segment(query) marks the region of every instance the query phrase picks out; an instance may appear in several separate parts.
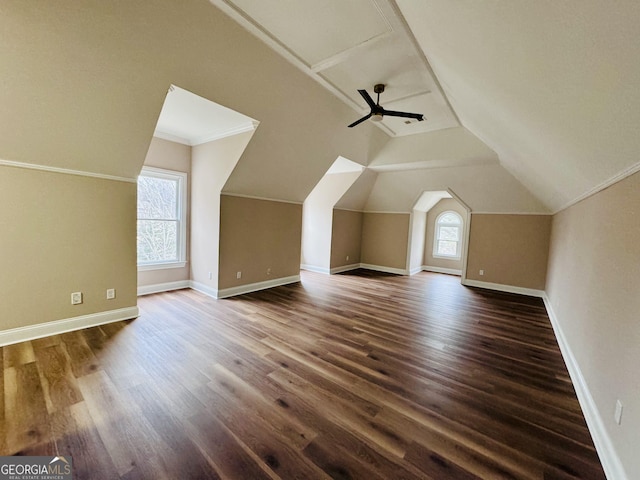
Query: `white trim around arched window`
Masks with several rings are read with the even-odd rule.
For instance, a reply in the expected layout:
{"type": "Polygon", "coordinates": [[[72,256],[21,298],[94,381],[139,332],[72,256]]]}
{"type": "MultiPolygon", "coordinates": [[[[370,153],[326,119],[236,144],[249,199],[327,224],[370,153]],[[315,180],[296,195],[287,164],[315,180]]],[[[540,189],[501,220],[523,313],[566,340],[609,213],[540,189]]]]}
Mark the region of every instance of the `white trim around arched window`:
{"type": "Polygon", "coordinates": [[[435,222],[433,248],[433,256],[437,258],[442,258],[456,260],[461,259],[463,224],[463,219],[456,211],[445,211],[438,215],[435,222]]]}

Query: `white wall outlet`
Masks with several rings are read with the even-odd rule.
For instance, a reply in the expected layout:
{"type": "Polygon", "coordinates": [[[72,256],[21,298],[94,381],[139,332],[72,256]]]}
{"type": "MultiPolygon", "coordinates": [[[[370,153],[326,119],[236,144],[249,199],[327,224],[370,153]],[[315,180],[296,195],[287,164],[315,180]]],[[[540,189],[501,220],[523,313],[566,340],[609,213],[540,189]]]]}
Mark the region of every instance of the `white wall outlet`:
{"type": "Polygon", "coordinates": [[[482,276],[484,275],[484,270],[482,269],[479,270],[479,275],[482,276]]]}
{"type": "Polygon", "coordinates": [[[346,257],[346,261],[349,261],[349,257],[350,258],[348,254],[346,257]]]}
{"type": "Polygon", "coordinates": [[[116,294],[115,289],[107,289],[106,292],[106,298],[109,299],[115,299],[116,294]]]}
{"type": "Polygon", "coordinates": [[[271,267],[270,267],[268,268],[267,269],[267,275],[271,275],[271,267]]]}
{"type": "Polygon", "coordinates": [[[623,410],[623,405],[620,400],[616,400],[616,404],[614,416],[615,421],[619,426],[621,423],[622,416],[623,410]]]}
{"type": "Polygon", "coordinates": [[[241,279],[242,275],[242,272],[240,271],[238,271],[236,277],[237,279],[241,279]]]}
{"type": "Polygon", "coordinates": [[[213,275],[212,272],[208,272],[208,279],[211,280],[212,280],[213,275]]]}
{"type": "Polygon", "coordinates": [[[82,292],[73,292],[71,295],[71,304],[74,305],[82,304],[83,302],[83,297],[82,292]]]}

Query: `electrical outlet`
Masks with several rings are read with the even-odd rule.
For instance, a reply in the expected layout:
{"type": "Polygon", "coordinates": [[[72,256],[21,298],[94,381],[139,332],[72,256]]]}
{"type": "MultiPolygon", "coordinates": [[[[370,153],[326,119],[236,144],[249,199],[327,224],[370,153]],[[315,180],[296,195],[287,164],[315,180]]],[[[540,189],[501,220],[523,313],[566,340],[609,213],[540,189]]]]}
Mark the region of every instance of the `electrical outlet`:
{"type": "Polygon", "coordinates": [[[484,270],[482,269],[480,270],[479,271],[479,275],[482,276],[484,275],[484,270]]]}
{"type": "Polygon", "coordinates": [[[82,304],[83,302],[83,297],[82,292],[73,292],[71,295],[71,304],[74,305],[82,304]]]}
{"type": "Polygon", "coordinates": [[[623,409],[623,405],[620,400],[616,400],[616,404],[614,416],[615,421],[619,426],[621,423],[623,409]]]}
{"type": "Polygon", "coordinates": [[[346,261],[349,261],[349,257],[350,258],[348,254],[346,257],[346,261]]]}
{"type": "Polygon", "coordinates": [[[271,268],[270,266],[267,270],[267,275],[271,275],[271,268]]]}
{"type": "Polygon", "coordinates": [[[236,277],[237,279],[241,279],[242,275],[242,272],[240,271],[238,271],[236,277]]]}
{"type": "Polygon", "coordinates": [[[213,274],[212,276],[212,272],[208,272],[208,279],[211,280],[212,280],[213,274]]]}
{"type": "Polygon", "coordinates": [[[106,298],[109,299],[114,299],[116,295],[115,289],[107,289],[106,294],[106,298]]]}

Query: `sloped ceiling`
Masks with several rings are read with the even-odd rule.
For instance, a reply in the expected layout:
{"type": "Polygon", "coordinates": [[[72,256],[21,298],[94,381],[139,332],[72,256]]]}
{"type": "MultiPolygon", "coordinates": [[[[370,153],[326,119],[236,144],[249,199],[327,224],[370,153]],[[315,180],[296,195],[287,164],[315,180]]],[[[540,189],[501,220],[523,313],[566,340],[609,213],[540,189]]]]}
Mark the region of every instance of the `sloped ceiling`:
{"type": "Polygon", "coordinates": [[[505,1],[470,2],[397,0],[397,4],[424,52],[462,124],[498,153],[501,163],[552,210],[557,210],[638,162],[640,147],[640,88],[640,43],[637,38],[640,21],[640,2],[633,0],[614,2],[583,0],[513,2],[505,1]]]}
{"type": "MultiPolygon", "coordinates": [[[[637,164],[640,138],[636,131],[640,121],[640,42],[636,42],[640,3],[626,0],[612,4],[595,0],[554,2],[482,2],[358,0],[379,7],[392,30],[359,28],[361,44],[341,51],[342,43],[327,51],[311,42],[312,52],[300,52],[317,74],[325,71],[327,83],[352,82],[354,88],[386,79],[372,79],[375,63],[389,79],[412,95],[421,89],[410,86],[420,77],[454,117],[456,112],[464,126],[392,138],[368,121],[354,129],[345,128],[363,109],[339,98],[245,30],[208,1],[196,0],[144,2],[79,2],[72,0],[39,3],[5,0],[0,8],[0,79],[0,163],[13,161],[132,178],[139,173],[169,86],[174,84],[261,122],[225,187],[223,192],[302,202],[339,155],[378,170],[377,174],[363,175],[339,205],[359,205],[370,188],[366,209],[407,211],[423,189],[452,189],[475,210],[554,211],[637,164]],[[404,45],[412,30],[418,45],[403,63],[396,55],[391,63],[379,60],[396,40],[404,45]],[[422,68],[427,78],[410,72],[413,68],[422,68]],[[345,69],[354,64],[362,77],[345,69]],[[412,185],[410,193],[402,188],[405,181],[412,185]],[[543,203],[531,200],[529,190],[543,203]],[[421,170],[388,171],[417,167],[421,170]]],[[[337,12],[347,2],[327,1],[337,12]]],[[[338,28],[332,35],[349,34],[338,28]]]]}
{"type": "Polygon", "coordinates": [[[72,0],[36,3],[8,0],[0,5],[0,80],[0,162],[19,162],[134,179],[142,167],[168,88],[173,84],[261,122],[224,190],[228,192],[302,202],[338,156],[342,155],[365,165],[388,137],[370,124],[358,130],[345,128],[355,112],[297,69],[208,2],[201,0],[138,2],[79,2],[72,0]]]}
{"type": "Polygon", "coordinates": [[[375,125],[389,135],[397,136],[414,134],[460,126],[421,52],[393,2],[388,0],[299,0],[293,1],[271,0],[210,0],[216,5],[272,48],[355,110],[352,122],[370,112],[357,90],[366,89],[375,101],[374,84],[386,84],[386,90],[380,97],[380,104],[389,110],[406,111],[425,114],[426,118],[423,122],[388,116],[375,125]]]}

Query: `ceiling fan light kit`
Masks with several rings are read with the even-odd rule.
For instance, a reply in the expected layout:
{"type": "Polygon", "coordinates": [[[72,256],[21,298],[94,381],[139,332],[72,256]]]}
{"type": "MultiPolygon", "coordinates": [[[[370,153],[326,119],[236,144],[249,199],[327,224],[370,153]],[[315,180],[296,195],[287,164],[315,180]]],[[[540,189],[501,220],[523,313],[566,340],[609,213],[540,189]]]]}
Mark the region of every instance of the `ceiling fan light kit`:
{"type": "Polygon", "coordinates": [[[374,87],[374,91],[377,95],[377,100],[375,103],[366,90],[357,90],[364,99],[371,109],[370,113],[349,125],[348,127],[351,128],[361,123],[370,118],[372,121],[379,122],[383,119],[384,116],[391,116],[408,118],[412,118],[421,121],[425,120],[423,114],[412,113],[387,110],[379,105],[379,95],[385,91],[385,84],[376,84],[374,87]]]}

